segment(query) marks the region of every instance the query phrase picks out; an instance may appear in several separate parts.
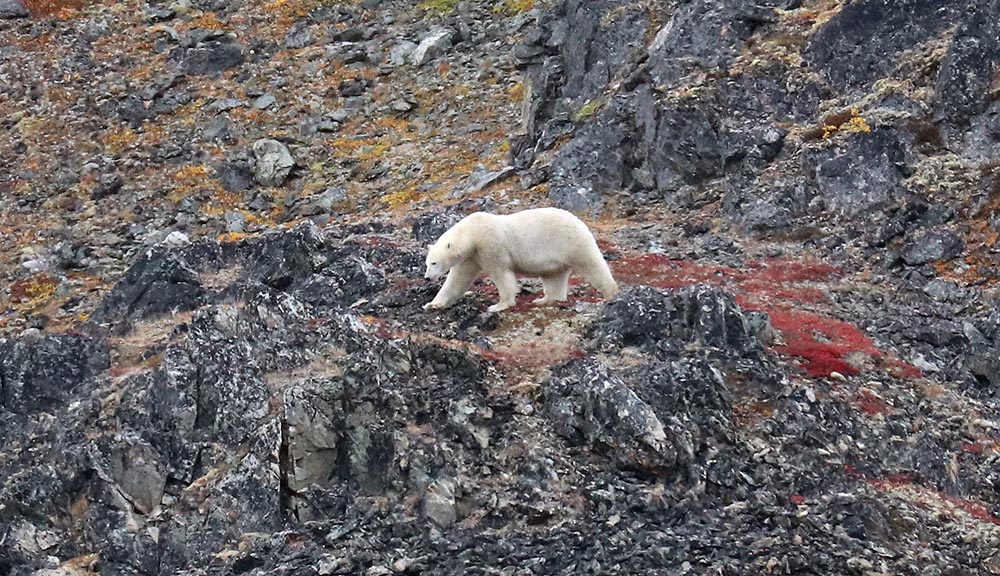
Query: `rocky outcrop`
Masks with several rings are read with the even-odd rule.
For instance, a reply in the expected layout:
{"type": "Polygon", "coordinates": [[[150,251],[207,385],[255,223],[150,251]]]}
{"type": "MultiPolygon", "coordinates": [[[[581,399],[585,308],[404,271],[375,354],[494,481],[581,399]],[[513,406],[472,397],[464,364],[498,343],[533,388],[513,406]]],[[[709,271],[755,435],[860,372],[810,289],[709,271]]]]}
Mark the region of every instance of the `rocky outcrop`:
{"type": "MultiPolygon", "coordinates": [[[[837,227],[865,228],[884,219],[885,211],[900,207],[909,195],[926,193],[921,172],[943,153],[974,171],[976,163],[994,156],[997,139],[989,130],[993,115],[985,80],[1000,64],[994,45],[995,3],[983,1],[960,3],[863,1],[825,11],[795,2],[653,3],[639,7],[620,2],[578,2],[566,0],[544,15],[516,51],[530,85],[523,137],[516,141],[514,163],[525,167],[567,133],[573,137],[534,170],[550,180],[549,197],[558,205],[581,212],[598,212],[608,199],[623,193],[640,205],[659,198],[676,207],[698,207],[722,199],[729,220],[751,231],[785,231],[819,215],[837,227]],[[849,219],[860,212],[871,215],[861,223],[849,219]]],[[[965,199],[954,193],[943,200],[958,208],[965,199]]]]}
{"type": "Polygon", "coordinates": [[[113,3],[29,3],[32,17],[0,21],[0,195],[0,500],[0,576],[96,574],[611,574],[674,573],[973,574],[997,572],[1000,343],[996,137],[997,0],[805,2],[799,0],[647,2],[604,0],[542,2],[234,2],[196,0],[125,10],[113,3]],[[575,279],[565,303],[534,308],[541,282],[527,277],[513,309],[489,314],[496,288],[481,279],[447,311],[423,311],[439,286],[422,278],[426,245],[473,210],[508,212],[548,202],[584,212],[622,290],[610,301],[575,279]],[[524,104],[520,134],[506,141],[524,104]]]}

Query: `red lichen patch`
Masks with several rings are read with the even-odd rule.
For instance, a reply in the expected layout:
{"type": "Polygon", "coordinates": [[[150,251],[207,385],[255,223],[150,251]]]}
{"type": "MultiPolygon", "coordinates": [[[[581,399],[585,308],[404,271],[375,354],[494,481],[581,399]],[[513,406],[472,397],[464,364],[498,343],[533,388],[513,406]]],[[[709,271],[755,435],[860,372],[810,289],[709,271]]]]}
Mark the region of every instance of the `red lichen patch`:
{"type": "Polygon", "coordinates": [[[869,390],[861,390],[855,404],[860,411],[870,415],[887,415],[892,413],[892,409],[880,398],[869,390]]]}
{"type": "Polygon", "coordinates": [[[791,503],[796,505],[800,505],[804,504],[805,500],[805,496],[795,494],[790,496],[790,501],[791,503]]]}
{"type": "Polygon", "coordinates": [[[825,291],[817,288],[802,286],[787,286],[753,279],[739,283],[739,289],[743,291],[745,295],[737,294],[737,300],[767,302],[782,301],[806,304],[820,304],[829,302],[829,297],[825,291]]]}
{"type": "Polygon", "coordinates": [[[614,276],[622,284],[644,284],[660,288],[671,289],[701,283],[720,285],[728,284],[740,280],[743,274],[732,268],[725,266],[703,265],[688,261],[673,259],[661,254],[645,253],[615,261],[611,264],[614,276]]]}
{"type": "Polygon", "coordinates": [[[586,355],[584,351],[576,347],[555,345],[550,343],[530,341],[514,344],[504,350],[494,349],[481,349],[481,355],[485,359],[515,370],[530,370],[549,367],[566,362],[570,360],[582,358],[586,355]]]}
{"type": "MultiPolygon", "coordinates": [[[[813,260],[766,259],[749,262],[743,270],[726,266],[708,265],[673,259],[661,254],[646,253],[628,257],[612,263],[615,277],[624,284],[643,284],[665,289],[671,289],[697,284],[707,284],[726,287],[734,292],[738,304],[746,309],[766,312],[770,315],[772,325],[783,334],[785,344],[775,346],[775,350],[803,359],[803,370],[815,377],[828,377],[833,371],[845,375],[856,375],[860,369],[847,360],[853,355],[860,354],[880,359],[885,355],[856,327],[846,322],[799,309],[803,305],[815,305],[829,303],[827,291],[813,284],[830,281],[841,274],[841,270],[833,265],[813,260]]],[[[895,360],[892,364],[904,376],[920,376],[920,371],[905,363],[895,360]]]]}
{"type": "Polygon", "coordinates": [[[827,281],[840,274],[841,270],[837,267],[822,262],[808,261],[803,262],[784,259],[767,259],[748,263],[748,268],[753,271],[749,274],[755,280],[784,283],[789,282],[818,281],[827,281]]]}
{"type": "Polygon", "coordinates": [[[993,439],[987,436],[976,436],[973,441],[962,443],[958,448],[963,452],[978,455],[988,454],[1000,450],[1000,443],[993,439]]]}
{"type": "Polygon", "coordinates": [[[772,325],[783,334],[785,344],[774,347],[777,351],[798,357],[804,360],[803,369],[813,377],[825,377],[835,371],[845,375],[855,375],[860,371],[845,359],[849,354],[861,353],[874,357],[883,356],[871,339],[866,336],[856,327],[846,322],[817,315],[809,312],[775,307],[766,310],[770,316],[772,325]]]}
{"type": "Polygon", "coordinates": [[[883,479],[874,480],[866,479],[873,485],[879,488],[886,489],[904,486],[914,485],[916,482],[914,478],[908,473],[902,473],[885,476],[883,479]]]}
{"type": "Polygon", "coordinates": [[[986,506],[974,501],[960,498],[942,493],[941,495],[944,500],[968,514],[973,518],[981,522],[990,523],[1000,526],[1000,519],[993,515],[986,506]]]}

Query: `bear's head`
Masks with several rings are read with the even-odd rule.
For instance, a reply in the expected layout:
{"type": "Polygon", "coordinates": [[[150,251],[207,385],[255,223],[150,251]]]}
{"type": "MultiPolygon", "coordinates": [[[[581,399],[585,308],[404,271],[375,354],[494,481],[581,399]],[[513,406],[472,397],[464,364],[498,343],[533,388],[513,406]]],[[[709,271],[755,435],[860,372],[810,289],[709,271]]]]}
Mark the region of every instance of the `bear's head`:
{"type": "Polygon", "coordinates": [[[448,273],[452,267],[462,260],[462,255],[453,242],[445,238],[441,238],[434,244],[428,245],[428,254],[425,261],[426,267],[425,278],[435,280],[448,273]]]}

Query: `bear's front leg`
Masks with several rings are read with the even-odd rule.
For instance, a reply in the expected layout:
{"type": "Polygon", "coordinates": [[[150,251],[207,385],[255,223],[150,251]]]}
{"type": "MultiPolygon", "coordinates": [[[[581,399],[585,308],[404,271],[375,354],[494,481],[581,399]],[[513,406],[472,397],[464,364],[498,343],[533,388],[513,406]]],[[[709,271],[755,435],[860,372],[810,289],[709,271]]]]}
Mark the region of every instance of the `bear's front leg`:
{"type": "Polygon", "coordinates": [[[445,282],[433,300],[423,306],[423,310],[443,309],[452,305],[457,299],[461,297],[478,276],[480,272],[479,267],[473,262],[466,260],[451,268],[445,282]]]}

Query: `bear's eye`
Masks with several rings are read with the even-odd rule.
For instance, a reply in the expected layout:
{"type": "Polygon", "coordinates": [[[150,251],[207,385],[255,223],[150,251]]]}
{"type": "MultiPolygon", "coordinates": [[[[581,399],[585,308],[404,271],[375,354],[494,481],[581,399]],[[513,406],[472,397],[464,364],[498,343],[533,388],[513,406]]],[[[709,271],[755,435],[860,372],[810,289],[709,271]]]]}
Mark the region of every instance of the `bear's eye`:
{"type": "Polygon", "coordinates": [[[432,267],[433,266],[436,266],[437,264],[437,262],[431,262],[432,267]]]}

